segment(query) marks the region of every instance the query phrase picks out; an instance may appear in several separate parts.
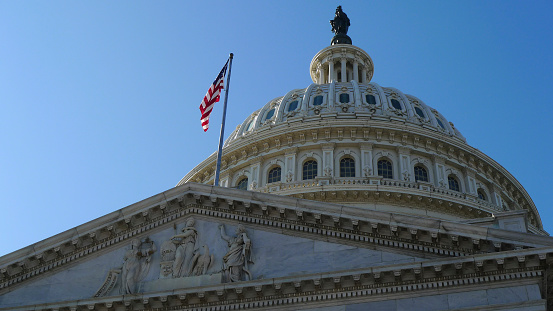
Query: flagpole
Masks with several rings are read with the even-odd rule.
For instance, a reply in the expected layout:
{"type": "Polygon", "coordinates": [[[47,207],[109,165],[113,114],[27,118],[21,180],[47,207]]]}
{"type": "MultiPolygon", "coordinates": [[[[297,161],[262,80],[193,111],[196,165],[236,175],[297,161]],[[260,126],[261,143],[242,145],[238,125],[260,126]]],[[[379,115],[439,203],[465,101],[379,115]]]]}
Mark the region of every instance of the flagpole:
{"type": "Polygon", "coordinates": [[[215,176],[214,185],[219,187],[219,179],[221,163],[222,151],[224,135],[224,132],[226,116],[228,93],[230,85],[231,68],[232,68],[233,53],[230,53],[229,58],[230,62],[228,70],[227,82],[226,86],[224,103],[222,121],[220,133],[219,143],[217,156],[217,160],[215,176]]]}

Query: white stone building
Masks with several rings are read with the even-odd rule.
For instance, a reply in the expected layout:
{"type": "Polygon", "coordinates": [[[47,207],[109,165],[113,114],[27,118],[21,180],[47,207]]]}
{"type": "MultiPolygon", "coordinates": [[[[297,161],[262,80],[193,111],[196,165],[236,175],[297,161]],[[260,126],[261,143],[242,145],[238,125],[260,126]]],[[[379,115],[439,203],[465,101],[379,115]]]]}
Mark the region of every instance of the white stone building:
{"type": "Polygon", "coordinates": [[[545,310],[553,307],[553,241],[544,230],[537,210],[527,192],[507,170],[480,151],[468,145],[459,130],[440,113],[416,97],[371,81],[374,67],[370,56],[358,46],[338,42],[316,53],[309,68],[313,83],[272,100],[250,115],[225,141],[220,187],[214,187],[215,153],[197,166],[172,189],[0,258],[0,310],[233,310],[252,309],[287,310],[545,310]]]}

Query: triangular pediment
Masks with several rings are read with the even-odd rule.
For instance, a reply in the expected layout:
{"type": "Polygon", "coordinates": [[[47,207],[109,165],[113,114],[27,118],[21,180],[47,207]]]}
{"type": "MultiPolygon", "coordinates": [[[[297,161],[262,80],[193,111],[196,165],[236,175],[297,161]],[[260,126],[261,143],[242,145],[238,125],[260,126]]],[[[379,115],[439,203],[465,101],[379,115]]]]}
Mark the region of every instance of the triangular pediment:
{"type": "Polygon", "coordinates": [[[553,243],[551,238],[432,219],[364,210],[359,208],[196,184],[186,184],[123,209],[1,258],[2,280],[0,291],[0,307],[101,299],[130,296],[167,295],[162,293],[180,291],[185,293],[209,290],[221,293],[230,285],[248,284],[247,288],[262,288],[277,281],[300,286],[306,279],[316,285],[318,279],[330,278],[338,283],[347,278],[358,282],[363,275],[370,275],[375,282],[386,277],[401,278],[403,271],[409,271],[415,276],[427,267],[434,273],[441,274],[442,268],[451,265],[456,272],[474,269],[475,258],[483,257],[482,262],[492,259],[510,265],[514,253],[525,258],[528,248],[542,249],[539,254],[548,254],[553,243]]]}

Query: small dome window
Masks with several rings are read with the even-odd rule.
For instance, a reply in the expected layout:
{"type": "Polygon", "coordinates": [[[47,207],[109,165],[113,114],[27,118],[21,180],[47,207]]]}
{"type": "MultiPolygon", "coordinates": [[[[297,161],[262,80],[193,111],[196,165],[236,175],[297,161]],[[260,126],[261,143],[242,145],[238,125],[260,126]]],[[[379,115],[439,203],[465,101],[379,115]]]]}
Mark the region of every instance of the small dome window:
{"type": "Polygon", "coordinates": [[[313,179],[318,176],[317,175],[317,170],[318,166],[317,161],[313,160],[307,160],[303,165],[302,172],[303,174],[302,179],[305,180],[313,179]]]}
{"type": "Polygon", "coordinates": [[[375,96],[368,94],[370,95],[366,95],[366,102],[370,105],[376,105],[376,100],[375,96]]]}
{"type": "Polygon", "coordinates": [[[254,123],[254,119],[252,119],[248,124],[246,128],[246,131],[251,131],[253,127],[254,123]]]}
{"type": "Polygon", "coordinates": [[[428,173],[426,169],[420,165],[418,165],[414,167],[415,179],[418,183],[418,181],[429,182],[428,173]]]}
{"type": "Polygon", "coordinates": [[[270,119],[274,116],[275,110],[274,108],[272,109],[266,114],[265,119],[266,120],[270,119]]]}
{"type": "Polygon", "coordinates": [[[351,158],[347,157],[340,159],[340,177],[355,177],[355,160],[351,158]]]}
{"type": "Polygon", "coordinates": [[[478,198],[481,200],[486,201],[486,196],[483,190],[482,189],[478,189],[477,194],[478,194],[478,198]]]}
{"type": "Polygon", "coordinates": [[[244,178],[242,178],[237,184],[236,188],[242,190],[247,190],[248,180],[248,178],[246,177],[244,178]]]}
{"type": "Polygon", "coordinates": [[[426,117],[422,109],[418,107],[415,107],[415,111],[418,116],[422,118],[426,118],[426,117]]]}
{"type": "Polygon", "coordinates": [[[348,103],[350,102],[350,98],[349,94],[345,93],[341,93],[343,94],[340,94],[339,99],[341,103],[348,103]]]}
{"type": "Polygon", "coordinates": [[[445,130],[446,129],[443,123],[440,118],[436,117],[437,122],[440,127],[445,130]]]}
{"type": "Polygon", "coordinates": [[[403,109],[399,101],[395,99],[391,99],[391,103],[394,108],[398,110],[403,110],[403,109]]]}
{"type": "Polygon", "coordinates": [[[313,104],[313,106],[317,106],[322,105],[323,101],[323,96],[321,95],[314,97],[313,104]]]}
{"type": "Polygon", "coordinates": [[[291,102],[288,107],[287,111],[290,112],[296,110],[298,106],[298,101],[296,100],[292,102],[291,102]]]}
{"type": "Polygon", "coordinates": [[[392,163],[389,161],[385,159],[382,159],[377,162],[378,171],[378,175],[388,179],[393,179],[392,163]]]}
{"type": "Polygon", "coordinates": [[[281,168],[279,167],[275,167],[269,171],[268,175],[268,179],[267,183],[281,182],[281,168]]]}
{"type": "Polygon", "coordinates": [[[448,177],[448,183],[449,189],[455,191],[460,192],[460,186],[459,182],[456,177],[455,177],[452,175],[449,176],[448,177]]]}

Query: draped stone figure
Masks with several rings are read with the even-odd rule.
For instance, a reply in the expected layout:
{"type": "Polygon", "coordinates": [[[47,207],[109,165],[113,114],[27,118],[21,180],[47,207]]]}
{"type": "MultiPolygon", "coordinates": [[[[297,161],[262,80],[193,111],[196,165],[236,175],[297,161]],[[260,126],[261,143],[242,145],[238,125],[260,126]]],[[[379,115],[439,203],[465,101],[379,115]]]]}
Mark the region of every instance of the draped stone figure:
{"type": "Polygon", "coordinates": [[[348,29],[350,25],[350,21],[346,14],[342,11],[342,7],[338,6],[336,10],[335,16],[333,20],[329,20],[332,27],[332,31],[336,34],[335,35],[331,42],[332,45],[337,44],[352,44],[351,38],[347,35],[348,29]]]}
{"type": "Polygon", "coordinates": [[[198,234],[197,230],[194,228],[195,222],[194,218],[189,218],[186,223],[186,226],[182,229],[182,233],[174,236],[171,239],[177,246],[175,253],[175,259],[173,263],[173,270],[172,268],[173,277],[183,277],[191,275],[193,267],[193,260],[196,246],[196,242],[198,234]]]}
{"type": "Polygon", "coordinates": [[[251,280],[252,276],[248,269],[248,265],[254,263],[251,259],[251,251],[252,245],[251,241],[247,235],[246,230],[243,225],[238,225],[236,231],[236,237],[230,237],[225,234],[224,224],[219,225],[221,233],[221,238],[227,242],[229,249],[223,258],[223,274],[222,278],[224,283],[231,282],[236,282],[244,280],[251,280]]]}
{"type": "Polygon", "coordinates": [[[153,241],[147,238],[142,241],[136,239],[131,242],[131,248],[124,254],[124,262],[121,271],[121,294],[133,294],[138,291],[137,284],[143,280],[146,276],[148,274],[151,262],[151,255],[156,251],[156,247],[153,241]]]}

